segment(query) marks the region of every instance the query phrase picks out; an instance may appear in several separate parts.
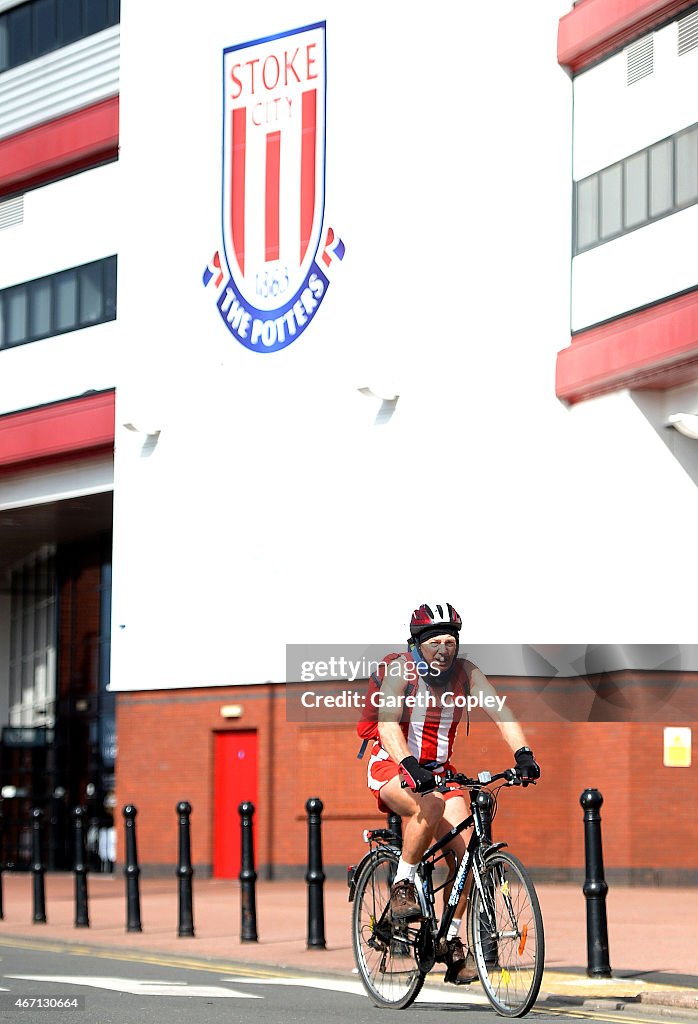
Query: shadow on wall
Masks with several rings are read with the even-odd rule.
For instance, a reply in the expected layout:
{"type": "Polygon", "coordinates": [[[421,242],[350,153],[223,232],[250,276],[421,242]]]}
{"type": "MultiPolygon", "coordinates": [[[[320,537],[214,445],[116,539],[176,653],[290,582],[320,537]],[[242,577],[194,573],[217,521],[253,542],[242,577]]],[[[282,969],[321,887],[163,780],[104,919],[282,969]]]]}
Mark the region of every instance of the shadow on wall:
{"type": "Polygon", "coordinates": [[[689,387],[668,392],[651,390],[638,390],[630,392],[632,399],[638,408],[655,430],[658,436],[694,483],[698,486],[698,439],[682,435],[669,421],[670,417],[678,413],[698,414],[698,386],[689,387]]]}

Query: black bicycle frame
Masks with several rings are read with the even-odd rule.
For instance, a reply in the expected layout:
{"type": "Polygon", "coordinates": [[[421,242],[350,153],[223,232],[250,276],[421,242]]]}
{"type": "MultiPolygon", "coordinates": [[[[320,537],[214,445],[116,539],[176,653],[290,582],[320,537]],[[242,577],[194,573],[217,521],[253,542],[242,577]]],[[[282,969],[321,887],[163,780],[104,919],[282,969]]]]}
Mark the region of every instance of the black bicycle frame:
{"type": "Polygon", "coordinates": [[[427,895],[432,909],[432,920],[436,920],[435,904],[435,895],[432,883],[432,875],[436,856],[457,836],[474,825],[463,859],[457,867],[449,897],[435,938],[437,942],[445,937],[451,924],[467,880],[469,870],[472,870],[475,883],[481,890],[479,869],[475,863],[475,853],[487,837],[483,825],[479,808],[471,802],[471,814],[447,833],[426,851],[420,863],[421,872],[427,887],[427,895]]]}

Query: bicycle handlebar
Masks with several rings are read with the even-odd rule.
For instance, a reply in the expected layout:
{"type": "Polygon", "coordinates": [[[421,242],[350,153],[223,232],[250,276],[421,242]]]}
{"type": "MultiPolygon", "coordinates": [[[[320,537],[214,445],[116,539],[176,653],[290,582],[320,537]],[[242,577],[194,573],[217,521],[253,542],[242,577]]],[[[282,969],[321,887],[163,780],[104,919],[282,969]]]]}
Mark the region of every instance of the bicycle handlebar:
{"type": "MultiPolygon", "coordinates": [[[[503,772],[492,775],[487,771],[481,772],[475,780],[463,774],[448,769],[443,775],[435,776],[436,785],[430,790],[424,791],[419,795],[425,795],[431,792],[446,792],[451,782],[469,789],[480,788],[503,779],[507,785],[535,785],[537,780],[523,779],[518,768],[509,768],[503,772]]],[[[403,779],[401,783],[401,788],[409,788],[407,781],[403,779]]]]}

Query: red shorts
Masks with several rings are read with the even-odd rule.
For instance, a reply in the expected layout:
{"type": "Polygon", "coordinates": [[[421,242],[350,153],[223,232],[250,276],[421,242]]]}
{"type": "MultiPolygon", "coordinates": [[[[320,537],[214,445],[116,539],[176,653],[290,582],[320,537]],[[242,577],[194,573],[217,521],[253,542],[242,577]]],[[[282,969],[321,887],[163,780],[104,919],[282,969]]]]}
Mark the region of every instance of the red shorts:
{"type": "MultiPolygon", "coordinates": [[[[379,810],[383,813],[391,813],[391,809],[381,799],[380,792],[384,785],[399,774],[399,765],[389,757],[387,753],[378,743],[374,743],[368,765],[368,785],[378,804],[379,810]]],[[[445,800],[464,795],[462,789],[458,788],[443,794],[445,800]]],[[[450,769],[454,771],[452,764],[448,763],[443,766],[442,770],[450,769]]]]}

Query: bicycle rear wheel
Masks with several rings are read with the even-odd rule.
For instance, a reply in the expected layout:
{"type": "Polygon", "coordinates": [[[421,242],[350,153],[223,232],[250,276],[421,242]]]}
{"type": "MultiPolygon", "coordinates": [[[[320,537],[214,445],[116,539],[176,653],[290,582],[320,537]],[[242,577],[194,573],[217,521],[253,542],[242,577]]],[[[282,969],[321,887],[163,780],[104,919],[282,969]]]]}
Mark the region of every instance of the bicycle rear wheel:
{"type": "Polygon", "coordinates": [[[473,950],[481,983],[489,1000],[499,1014],[509,1017],[524,1016],[535,1003],[541,984],[544,962],[544,940],[542,916],[533,883],[521,862],[511,854],[499,851],[486,858],[484,874],[482,878],[484,899],[478,889],[474,890],[470,923],[473,950]]]}
{"type": "Polygon", "coordinates": [[[419,969],[415,957],[415,942],[420,924],[393,926],[388,909],[390,890],[399,859],[389,850],[383,849],[376,852],[362,869],[356,882],[352,921],[352,937],[355,960],[361,980],[372,1002],[378,1007],[400,1009],[408,1007],[415,999],[423,985],[424,975],[419,969]]]}

